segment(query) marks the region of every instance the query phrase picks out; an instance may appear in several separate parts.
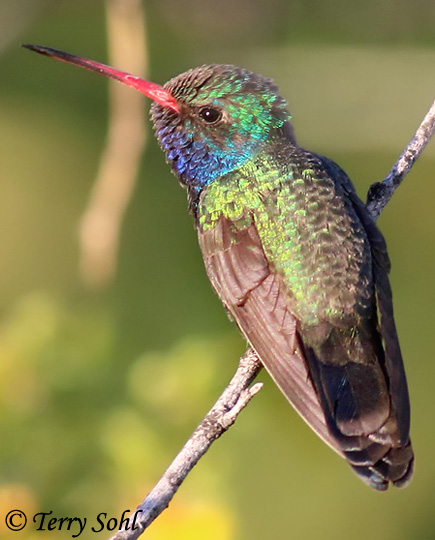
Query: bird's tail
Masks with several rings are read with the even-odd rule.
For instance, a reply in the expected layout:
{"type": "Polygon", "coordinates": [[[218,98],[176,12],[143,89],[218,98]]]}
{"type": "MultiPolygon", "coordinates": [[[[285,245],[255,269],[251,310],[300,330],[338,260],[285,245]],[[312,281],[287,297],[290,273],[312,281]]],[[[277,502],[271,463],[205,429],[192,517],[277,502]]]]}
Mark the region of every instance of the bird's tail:
{"type": "Polygon", "coordinates": [[[414,458],[409,433],[409,404],[404,371],[401,356],[397,358],[393,369],[387,365],[380,335],[376,332],[366,332],[360,328],[345,332],[341,329],[333,329],[328,338],[320,347],[312,348],[304,346],[305,356],[313,383],[317,391],[329,430],[345,458],[361,478],[371,487],[378,490],[386,490],[390,482],[396,486],[405,486],[412,477],[414,458]]]}

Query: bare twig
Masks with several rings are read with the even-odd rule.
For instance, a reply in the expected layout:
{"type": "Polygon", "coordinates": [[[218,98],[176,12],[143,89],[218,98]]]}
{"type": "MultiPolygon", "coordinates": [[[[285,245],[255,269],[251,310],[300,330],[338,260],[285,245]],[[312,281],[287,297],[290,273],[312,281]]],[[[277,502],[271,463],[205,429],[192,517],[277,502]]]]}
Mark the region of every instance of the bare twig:
{"type": "MultiPolygon", "coordinates": [[[[145,103],[142,96],[110,80],[110,92],[109,97],[110,107],[108,139],[101,158],[100,166],[88,206],[82,217],[80,232],[80,268],[82,276],[86,283],[95,287],[102,287],[112,280],[116,271],[120,230],[124,214],[135,185],[141,155],[146,141],[145,118],[145,103]]],[[[144,19],[144,12],[141,0],[107,0],[107,27],[110,63],[121,66],[133,73],[145,76],[148,63],[144,19]]]]}
{"type": "Polygon", "coordinates": [[[253,349],[249,349],[240,360],[238,368],[233,378],[213,407],[205,417],[155,486],[135,511],[136,517],[134,529],[122,530],[113,536],[110,540],[136,540],[144,531],[168,505],[186,476],[207,451],[211,444],[225,432],[235,421],[241,411],[261,388],[263,383],[251,384],[261,369],[261,364],[253,349]]]}
{"type": "Polygon", "coordinates": [[[435,100],[431,107],[420,125],[413,138],[409,143],[386,177],[383,181],[372,184],[368,192],[366,205],[373,218],[377,219],[391,198],[393,194],[413,165],[435,132],[435,100]]]}
{"type": "MultiPolygon", "coordinates": [[[[256,354],[251,348],[246,353],[240,360],[239,366],[235,375],[216,403],[197,428],[191,437],[155,486],[136,510],[135,528],[118,532],[109,540],[136,540],[145,530],[167,506],[190,471],[214,441],[222,435],[235,421],[240,412],[261,388],[261,383],[250,386],[261,368],[261,363],[256,354]]],[[[374,219],[378,217],[390,199],[395,190],[408,172],[432,136],[435,130],[435,101],[415,135],[383,182],[374,184],[369,188],[367,207],[374,219]]]]}

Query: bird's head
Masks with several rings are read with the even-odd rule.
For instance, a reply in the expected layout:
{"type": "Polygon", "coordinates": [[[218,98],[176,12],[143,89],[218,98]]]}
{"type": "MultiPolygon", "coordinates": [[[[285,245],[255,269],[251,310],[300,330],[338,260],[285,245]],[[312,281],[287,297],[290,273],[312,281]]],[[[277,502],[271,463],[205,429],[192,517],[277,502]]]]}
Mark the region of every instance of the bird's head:
{"type": "Polygon", "coordinates": [[[218,176],[228,173],[256,155],[262,148],[265,142],[274,136],[284,132],[290,117],[285,100],[279,96],[278,89],[270,80],[243,69],[230,65],[210,65],[191,70],[176,77],[165,84],[164,88],[177,102],[177,111],[154,101],[151,109],[153,121],[158,139],[175,173],[183,183],[200,189],[218,176]]]}
{"type": "Polygon", "coordinates": [[[294,141],[287,104],[272,81],[247,70],[230,65],[209,65],[190,70],[172,79],[163,87],[97,62],[49,48],[36,45],[25,45],[25,47],[40,53],[96,72],[117,80],[140,91],[154,101],[151,113],[157,137],[175,174],[183,185],[188,187],[192,198],[217,177],[236,169],[259,153],[267,142],[277,137],[286,137],[294,141]]]}

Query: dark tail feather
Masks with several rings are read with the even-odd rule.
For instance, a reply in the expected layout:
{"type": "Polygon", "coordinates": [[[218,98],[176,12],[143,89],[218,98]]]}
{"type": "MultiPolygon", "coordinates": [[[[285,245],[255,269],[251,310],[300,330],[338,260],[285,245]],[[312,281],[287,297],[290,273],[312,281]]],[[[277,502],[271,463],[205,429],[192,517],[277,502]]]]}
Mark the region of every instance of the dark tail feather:
{"type": "MultiPolygon", "coordinates": [[[[394,402],[389,393],[388,381],[383,370],[378,362],[366,364],[349,361],[340,365],[333,365],[319,360],[312,348],[305,346],[305,352],[312,379],[319,395],[328,428],[351,466],[364,482],[376,490],[386,490],[390,482],[397,487],[405,486],[412,477],[414,459],[411,443],[408,436],[404,434],[401,423],[397,418],[394,402]]],[[[333,347],[337,356],[337,346],[333,347]]]]}
{"type": "MultiPolygon", "coordinates": [[[[390,448],[384,456],[373,464],[370,462],[358,465],[353,463],[355,456],[358,460],[360,456],[349,455],[350,453],[345,452],[346,457],[357,474],[372,488],[383,491],[387,489],[390,481],[395,487],[405,487],[410,481],[412,477],[414,466],[414,456],[410,440],[407,445],[397,448],[390,448]]],[[[380,445],[375,443],[374,446],[378,446],[381,451],[385,451],[385,446],[380,445]]]]}

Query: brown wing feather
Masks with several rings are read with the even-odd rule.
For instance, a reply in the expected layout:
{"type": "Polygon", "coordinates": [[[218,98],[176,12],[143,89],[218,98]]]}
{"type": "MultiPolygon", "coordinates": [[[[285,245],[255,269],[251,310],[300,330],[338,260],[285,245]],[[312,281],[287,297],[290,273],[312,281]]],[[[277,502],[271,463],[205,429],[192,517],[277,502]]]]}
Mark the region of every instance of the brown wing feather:
{"type": "Polygon", "coordinates": [[[216,227],[206,231],[199,231],[199,241],[204,257],[207,273],[217,293],[245,336],[259,356],[263,364],[280,389],[301,416],[320,437],[337,452],[343,456],[340,446],[330,433],[315,390],[311,381],[296,332],[296,322],[288,308],[286,295],[278,278],[271,273],[256,230],[253,224],[243,229],[237,229],[236,225],[221,217],[216,227]]]}
{"type": "MultiPolygon", "coordinates": [[[[213,229],[198,232],[207,272],[215,290],[247,339],[259,356],[264,366],[283,393],[301,416],[322,439],[338,453],[346,458],[354,469],[370,486],[380,490],[386,489],[390,480],[399,486],[407,484],[412,474],[413,455],[410,442],[404,440],[408,428],[403,425],[403,446],[398,448],[391,438],[397,431],[397,420],[394,414],[376,433],[357,435],[345,434],[338,429],[334,419],[329,417],[329,408],[320,400],[307,365],[314,365],[318,360],[303,355],[311,353],[305,350],[297,332],[295,319],[290,311],[290,297],[280,278],[271,272],[254,224],[242,227],[221,217],[213,229]]],[[[383,338],[387,341],[387,369],[392,380],[393,390],[392,403],[400,415],[400,403],[395,403],[396,395],[403,380],[403,366],[395,370],[389,365],[388,348],[393,349],[398,337],[388,346],[388,338],[384,333],[383,338]],[[400,374],[394,378],[394,372],[400,374]]],[[[384,292],[381,296],[381,311],[391,308],[390,297],[382,282],[384,292]]]]}

